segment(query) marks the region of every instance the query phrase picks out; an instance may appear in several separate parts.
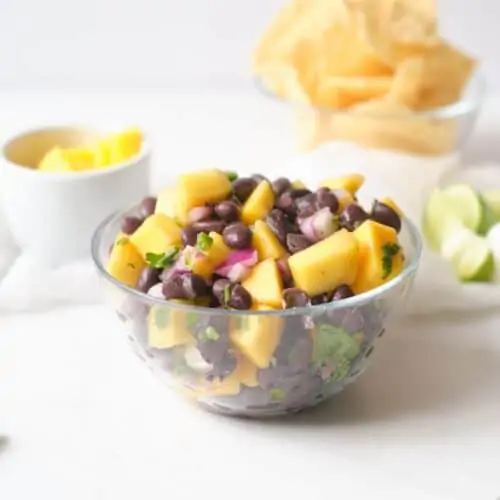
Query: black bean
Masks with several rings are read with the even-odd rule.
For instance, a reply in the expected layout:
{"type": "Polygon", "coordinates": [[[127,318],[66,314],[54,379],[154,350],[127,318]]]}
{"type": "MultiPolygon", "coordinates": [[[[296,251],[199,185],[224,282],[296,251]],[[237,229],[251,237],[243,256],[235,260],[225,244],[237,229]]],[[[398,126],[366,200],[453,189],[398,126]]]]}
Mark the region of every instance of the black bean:
{"type": "Polygon", "coordinates": [[[202,232],[207,233],[214,232],[220,234],[223,232],[227,224],[223,221],[217,220],[210,220],[206,221],[202,221],[194,223],[190,226],[199,233],[202,232]]]}
{"type": "Polygon", "coordinates": [[[190,273],[182,275],[182,284],[184,291],[184,297],[191,300],[196,298],[206,296],[208,293],[208,285],[203,277],[193,273],[190,273]]]}
{"type": "Polygon", "coordinates": [[[197,241],[197,237],[200,231],[195,230],[192,226],[186,226],[182,231],[181,235],[182,239],[182,244],[185,246],[195,246],[197,241]]]}
{"type": "Polygon", "coordinates": [[[232,308],[240,310],[247,310],[251,308],[252,304],[252,298],[250,294],[242,285],[238,284],[234,284],[231,288],[230,297],[228,304],[232,308]]]}
{"type": "Polygon", "coordinates": [[[292,195],[292,193],[290,190],[284,192],[278,199],[275,205],[279,209],[292,218],[296,216],[297,212],[295,204],[295,199],[292,195]]]}
{"type": "Polygon", "coordinates": [[[303,218],[308,217],[312,215],[317,211],[316,198],[315,194],[312,193],[300,198],[295,201],[298,217],[303,218]]]}
{"type": "Polygon", "coordinates": [[[206,376],[207,380],[221,379],[221,380],[225,378],[235,371],[238,363],[237,359],[235,355],[229,351],[227,351],[227,354],[220,360],[215,363],[213,368],[206,376]]]}
{"type": "Polygon", "coordinates": [[[230,295],[231,283],[228,279],[219,279],[215,281],[212,288],[212,292],[214,296],[217,300],[220,305],[226,305],[227,300],[230,295]]]}
{"type": "Polygon", "coordinates": [[[248,227],[241,223],[233,223],[225,228],[222,234],[224,241],[230,248],[237,249],[245,249],[250,247],[252,242],[252,232],[248,227]]]}
{"type": "Polygon", "coordinates": [[[283,285],[286,288],[293,288],[294,284],[293,283],[293,278],[291,274],[291,271],[289,267],[288,262],[286,258],[284,258],[277,261],[278,268],[282,279],[283,285]]]}
{"type": "Polygon", "coordinates": [[[266,222],[278,239],[282,244],[286,244],[287,230],[287,219],[285,215],[281,210],[277,209],[273,209],[266,217],[266,222]]]}
{"type": "Polygon", "coordinates": [[[142,270],[136,288],[141,291],[145,293],[154,285],[160,282],[160,274],[161,270],[147,267],[142,270]]]}
{"type": "Polygon", "coordinates": [[[288,234],[286,237],[286,246],[289,252],[293,254],[301,251],[307,248],[313,244],[304,236],[299,234],[288,234]]]}
{"type": "Polygon", "coordinates": [[[233,192],[236,198],[241,202],[245,202],[254,190],[257,184],[256,180],[252,178],[240,178],[233,182],[232,186],[233,192]]]}
{"type": "Polygon", "coordinates": [[[342,324],[343,328],[349,333],[363,332],[364,326],[364,319],[362,313],[357,309],[354,308],[347,311],[343,319],[342,324]]]}
{"type": "Polygon", "coordinates": [[[124,234],[129,235],[133,234],[142,224],[143,223],[143,219],[137,217],[131,216],[127,216],[122,222],[121,226],[121,230],[124,234]]]}
{"type": "Polygon", "coordinates": [[[262,183],[260,182],[265,181],[269,182],[269,181],[264,175],[260,174],[254,174],[251,176],[253,180],[255,180],[257,184],[262,183]]]}
{"type": "Polygon", "coordinates": [[[375,221],[379,223],[393,228],[399,233],[401,229],[401,220],[399,216],[394,209],[387,205],[379,201],[375,200],[372,207],[371,214],[371,218],[375,221]]]}
{"type": "Polygon", "coordinates": [[[345,299],[351,297],[355,295],[351,288],[347,285],[346,284],[342,284],[337,287],[333,292],[332,301],[336,301],[345,299]]]}
{"type": "Polygon", "coordinates": [[[228,200],[220,203],[215,206],[215,212],[220,219],[227,222],[236,222],[239,218],[239,208],[235,202],[228,200]]]}
{"type": "Polygon", "coordinates": [[[184,289],[182,276],[178,275],[170,278],[164,282],[162,289],[163,294],[167,300],[176,299],[186,299],[185,289],[184,289]]]}
{"type": "Polygon", "coordinates": [[[291,188],[291,183],[288,178],[282,177],[277,179],[272,183],[272,187],[274,192],[276,196],[280,196],[283,192],[291,188]]]}
{"type": "Polygon", "coordinates": [[[146,218],[153,214],[155,212],[157,200],[155,197],[147,197],[142,200],[142,201],[139,208],[140,215],[142,218],[146,218]]]}
{"type": "Polygon", "coordinates": [[[336,213],[339,207],[339,203],[337,198],[334,193],[333,193],[327,188],[320,188],[316,193],[316,204],[318,209],[329,208],[332,213],[336,213]]]}
{"type": "Polygon", "coordinates": [[[283,291],[283,299],[286,309],[298,307],[305,307],[311,304],[308,296],[305,292],[298,288],[290,288],[283,291]]]}
{"type": "Polygon", "coordinates": [[[327,303],[331,301],[331,295],[327,293],[322,293],[324,294],[317,295],[311,298],[311,303],[314,305],[323,304],[327,303]]]}
{"type": "Polygon", "coordinates": [[[348,205],[344,208],[340,214],[339,219],[340,227],[344,228],[350,231],[354,231],[357,227],[369,218],[368,214],[365,211],[362,207],[354,203],[348,205]]]}
{"type": "Polygon", "coordinates": [[[301,198],[307,195],[312,194],[311,190],[310,190],[306,188],[299,188],[297,189],[291,189],[290,192],[292,196],[294,199],[301,198]]]}

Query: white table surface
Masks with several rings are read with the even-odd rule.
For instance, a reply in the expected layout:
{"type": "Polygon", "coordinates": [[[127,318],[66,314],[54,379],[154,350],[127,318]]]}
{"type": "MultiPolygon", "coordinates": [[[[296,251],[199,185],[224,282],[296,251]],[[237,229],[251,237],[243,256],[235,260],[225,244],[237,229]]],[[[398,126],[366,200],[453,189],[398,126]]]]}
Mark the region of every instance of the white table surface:
{"type": "MultiPolygon", "coordinates": [[[[182,402],[161,386],[130,352],[111,312],[103,306],[77,307],[43,313],[0,316],[0,434],[8,437],[7,445],[0,444],[0,499],[102,500],[148,498],[190,499],[277,498],[356,498],[494,500],[500,496],[500,315],[469,315],[400,322],[385,337],[374,357],[375,364],[354,386],[317,410],[286,420],[259,422],[230,419],[207,414],[182,402]]],[[[290,153],[290,142],[283,131],[281,111],[248,95],[175,95],[166,93],[151,95],[0,95],[0,125],[4,133],[26,125],[70,120],[138,121],[150,129],[158,150],[155,182],[161,181],[183,166],[219,165],[225,168],[254,165],[256,170],[265,169],[265,161],[277,161],[290,153]]],[[[481,121],[468,155],[476,159],[500,158],[500,144],[495,144],[496,124],[500,119],[500,104],[492,100],[481,121]]]]}

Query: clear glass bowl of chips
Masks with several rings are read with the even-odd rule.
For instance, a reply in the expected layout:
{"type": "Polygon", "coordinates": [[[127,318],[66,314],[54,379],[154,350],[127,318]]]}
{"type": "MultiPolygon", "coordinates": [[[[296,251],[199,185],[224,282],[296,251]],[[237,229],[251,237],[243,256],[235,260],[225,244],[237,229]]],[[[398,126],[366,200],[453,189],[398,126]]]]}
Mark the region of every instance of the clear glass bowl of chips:
{"type": "Polygon", "coordinates": [[[260,310],[244,311],[188,305],[145,294],[122,283],[111,276],[106,269],[110,246],[114,243],[125,216],[138,214],[139,206],[129,211],[117,213],[109,217],[97,228],[92,243],[92,254],[108,304],[117,317],[116,330],[126,337],[133,350],[158,379],[188,400],[208,410],[226,415],[257,418],[289,414],[314,406],[342,391],[361,376],[374,358],[372,354],[395,315],[400,313],[407,299],[419,266],[422,244],[418,230],[408,219],[404,219],[399,237],[405,256],[404,269],[394,279],[368,292],[339,301],[284,310],[260,310]],[[235,340],[241,331],[250,331],[261,338],[262,351],[255,351],[251,356],[235,340]],[[264,352],[272,353],[271,362],[262,364],[264,352]]]}

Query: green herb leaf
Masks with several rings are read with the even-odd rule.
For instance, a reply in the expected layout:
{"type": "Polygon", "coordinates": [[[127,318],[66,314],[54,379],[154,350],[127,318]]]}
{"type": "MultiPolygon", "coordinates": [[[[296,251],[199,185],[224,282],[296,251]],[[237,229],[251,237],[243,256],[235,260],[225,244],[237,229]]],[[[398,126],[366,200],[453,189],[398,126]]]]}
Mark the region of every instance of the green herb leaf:
{"type": "Polygon", "coordinates": [[[228,304],[231,294],[231,285],[229,284],[224,287],[223,296],[223,298],[224,304],[228,304]]]}
{"type": "Polygon", "coordinates": [[[400,246],[395,243],[389,243],[389,242],[382,245],[382,260],[383,274],[382,279],[386,279],[391,273],[393,268],[393,258],[398,254],[400,250],[400,246]]]}
{"type": "Polygon", "coordinates": [[[200,337],[204,340],[216,341],[219,340],[220,336],[219,332],[213,327],[209,326],[201,333],[200,337]]]}
{"type": "Polygon", "coordinates": [[[332,362],[338,363],[344,359],[352,360],[360,353],[360,348],[354,338],[342,328],[333,326],[328,324],[323,324],[316,330],[316,339],[313,354],[313,361],[319,365],[327,364],[332,362]]]}
{"type": "Polygon", "coordinates": [[[209,250],[212,247],[213,243],[213,238],[208,235],[207,233],[202,232],[197,235],[196,248],[201,251],[205,252],[209,250]]]}
{"type": "Polygon", "coordinates": [[[125,245],[128,241],[128,239],[127,237],[123,237],[119,239],[116,243],[117,246],[121,246],[125,245]]]}
{"type": "Polygon", "coordinates": [[[196,326],[197,326],[199,319],[198,315],[197,313],[189,312],[191,313],[187,313],[186,320],[186,325],[188,329],[188,330],[193,331],[196,326]]]}
{"type": "Polygon", "coordinates": [[[226,171],[225,173],[229,181],[232,182],[238,179],[238,175],[236,172],[232,171],[226,171]]]}
{"type": "Polygon", "coordinates": [[[146,262],[148,266],[153,268],[162,269],[171,266],[174,262],[179,252],[179,247],[172,247],[164,253],[159,254],[151,253],[146,253],[146,262]]]}
{"type": "Polygon", "coordinates": [[[160,308],[162,309],[157,309],[155,312],[155,323],[158,328],[164,328],[168,326],[169,324],[170,317],[170,313],[169,309],[165,308],[160,308]]]}
{"type": "Polygon", "coordinates": [[[284,399],[285,397],[285,392],[283,389],[279,388],[271,388],[269,392],[270,399],[274,401],[280,401],[284,399]]]}

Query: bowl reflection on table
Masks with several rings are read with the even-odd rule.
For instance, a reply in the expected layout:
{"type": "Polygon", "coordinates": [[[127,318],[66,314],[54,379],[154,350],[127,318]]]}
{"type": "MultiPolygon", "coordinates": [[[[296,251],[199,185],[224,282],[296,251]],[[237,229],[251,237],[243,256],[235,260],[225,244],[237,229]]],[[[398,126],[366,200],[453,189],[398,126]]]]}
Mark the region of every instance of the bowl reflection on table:
{"type": "Polygon", "coordinates": [[[170,302],[143,294],[116,281],[105,269],[110,247],[119,232],[121,222],[126,215],[134,214],[137,208],[108,217],[97,229],[92,242],[93,258],[109,301],[121,321],[122,327],[135,351],[160,379],[200,405],[223,414],[253,417],[273,416],[297,411],[313,406],[339,392],[361,375],[377,341],[382,335],[392,314],[400,312],[415,277],[421,253],[421,241],[417,230],[411,222],[404,220],[400,238],[406,257],[405,268],[395,279],[372,291],[341,301],[302,308],[274,311],[241,311],[198,307],[170,302]],[[270,365],[258,367],[243,356],[232,341],[239,331],[250,328],[257,335],[264,335],[273,353],[270,365]]]}

